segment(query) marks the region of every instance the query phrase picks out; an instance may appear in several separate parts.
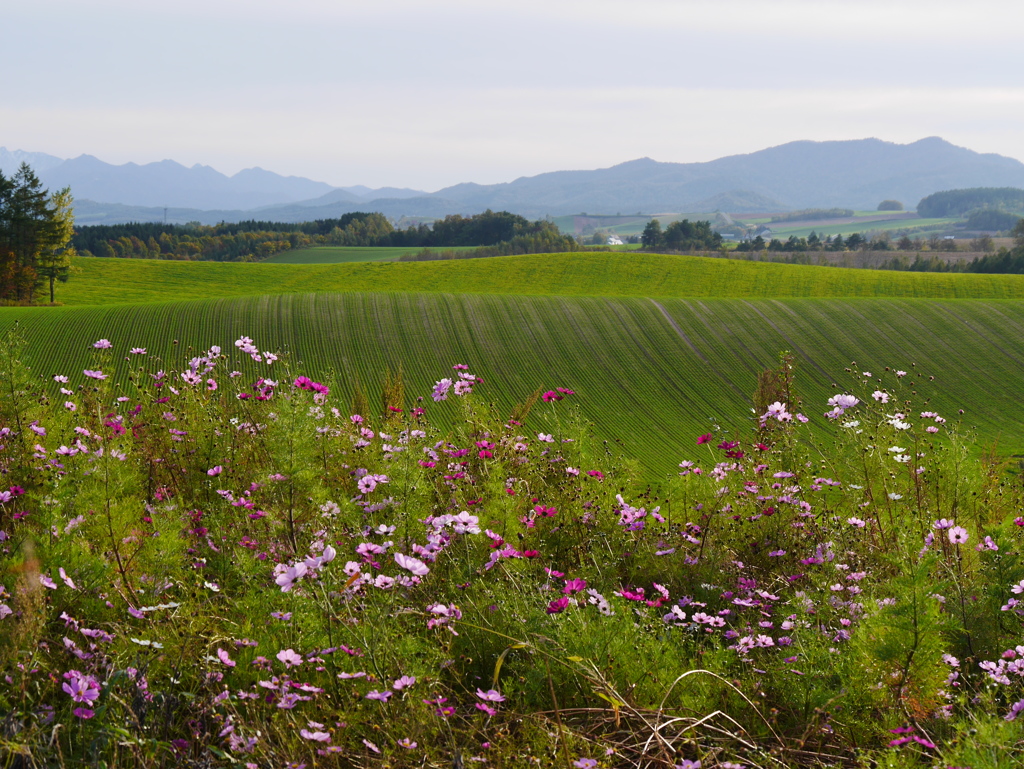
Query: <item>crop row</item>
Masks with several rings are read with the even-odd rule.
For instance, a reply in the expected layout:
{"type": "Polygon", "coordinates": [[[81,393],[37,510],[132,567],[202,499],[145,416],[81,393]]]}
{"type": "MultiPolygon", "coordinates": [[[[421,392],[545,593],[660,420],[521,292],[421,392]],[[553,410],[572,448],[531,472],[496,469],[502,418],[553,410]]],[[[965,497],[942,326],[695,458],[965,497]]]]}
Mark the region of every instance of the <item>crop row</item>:
{"type": "MultiPolygon", "coordinates": [[[[422,395],[456,363],[468,363],[476,374],[501,383],[499,405],[508,411],[537,388],[568,387],[579,393],[560,405],[538,404],[530,428],[549,432],[558,426],[550,420],[575,401],[601,438],[619,442],[655,476],[662,476],[694,450],[693,438],[716,422],[728,431],[750,428],[750,398],[757,372],[776,363],[780,350],[791,349],[798,359],[798,384],[808,414],[820,420],[828,396],[849,386],[844,370],[855,360],[857,370],[884,376],[886,366],[911,372],[901,385],[931,398],[934,409],[949,417],[966,408],[964,420],[989,441],[1000,439],[1000,451],[1019,451],[1024,433],[1024,405],[1018,395],[1024,355],[1017,342],[1024,337],[1024,307],[1015,302],[892,300],[778,300],[585,298],[389,293],[324,293],[85,308],[9,308],[0,310],[0,332],[18,321],[28,341],[26,360],[40,377],[67,373],[75,384],[83,383],[82,368],[91,368],[91,342],[104,337],[115,343],[115,365],[124,369],[129,346],[143,346],[167,368],[180,367],[195,351],[215,343],[232,353],[234,339],[250,335],[262,349],[289,351],[292,370],[331,379],[342,406],[348,406],[357,381],[376,403],[379,383],[387,369],[404,371],[409,396],[422,395]]],[[[428,408],[444,411],[450,404],[433,405],[427,397],[428,408]]],[[[883,385],[893,387],[897,379],[888,373],[883,385]]],[[[493,398],[485,383],[481,395],[493,398]]]]}

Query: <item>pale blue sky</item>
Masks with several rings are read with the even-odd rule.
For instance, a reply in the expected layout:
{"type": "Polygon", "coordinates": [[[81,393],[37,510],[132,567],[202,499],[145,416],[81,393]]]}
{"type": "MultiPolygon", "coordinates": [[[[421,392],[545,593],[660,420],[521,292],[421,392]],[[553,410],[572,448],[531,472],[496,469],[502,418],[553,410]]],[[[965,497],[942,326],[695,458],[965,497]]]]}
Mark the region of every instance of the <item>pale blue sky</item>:
{"type": "Polygon", "coordinates": [[[380,0],[373,2],[302,0],[94,0],[0,0],[4,44],[0,48],[0,146],[72,157],[86,152],[113,163],[174,159],[186,164],[203,163],[229,174],[253,165],[341,185],[408,186],[431,190],[462,181],[493,183],[551,170],[604,167],[642,156],[681,162],[708,160],[800,139],[826,140],[874,137],[904,143],[935,134],[970,149],[1024,158],[1024,84],[1019,32],[1024,26],[1024,5],[1013,0],[965,2],[679,0],[508,0],[380,0]]]}

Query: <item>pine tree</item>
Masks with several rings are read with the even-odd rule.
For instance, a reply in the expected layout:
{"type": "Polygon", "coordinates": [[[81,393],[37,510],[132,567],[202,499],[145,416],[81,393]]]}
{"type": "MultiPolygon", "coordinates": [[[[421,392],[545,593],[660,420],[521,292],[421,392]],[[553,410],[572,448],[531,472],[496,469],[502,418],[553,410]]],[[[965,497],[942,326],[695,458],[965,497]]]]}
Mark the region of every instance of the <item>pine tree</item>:
{"type": "Polygon", "coordinates": [[[73,250],[67,248],[73,233],[72,195],[67,188],[50,196],[29,166],[23,163],[16,174],[9,179],[0,174],[0,300],[32,301],[37,290],[49,279],[52,299],[54,280],[67,280],[73,250]]]}

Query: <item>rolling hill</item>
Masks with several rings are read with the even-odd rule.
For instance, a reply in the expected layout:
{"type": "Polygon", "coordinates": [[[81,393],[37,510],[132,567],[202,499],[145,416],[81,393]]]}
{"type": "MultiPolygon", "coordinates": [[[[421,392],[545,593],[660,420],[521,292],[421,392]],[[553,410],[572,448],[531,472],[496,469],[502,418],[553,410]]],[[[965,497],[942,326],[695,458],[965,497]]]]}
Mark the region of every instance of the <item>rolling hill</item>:
{"type": "MultiPolygon", "coordinates": [[[[371,392],[388,368],[404,370],[410,396],[422,395],[456,363],[467,363],[488,381],[500,382],[501,406],[508,410],[539,387],[570,386],[579,394],[557,407],[539,405],[525,429],[556,431],[555,417],[575,402],[601,438],[620,442],[626,454],[637,458],[651,478],[664,478],[680,460],[694,455],[693,437],[717,424],[729,433],[749,430],[750,397],[758,370],[774,365],[781,349],[797,354],[799,387],[808,415],[820,420],[828,396],[851,388],[847,367],[883,378],[882,387],[914,389],[932,399],[930,406],[951,419],[965,407],[964,423],[1005,452],[1024,452],[1024,405],[1016,395],[1024,356],[1018,349],[1024,330],[1024,277],[891,273],[637,254],[570,254],[423,263],[296,265],[191,263],[85,259],[63,296],[69,306],[52,308],[0,308],[0,331],[18,324],[29,343],[25,359],[42,378],[68,373],[74,385],[84,384],[81,369],[93,367],[91,342],[110,338],[117,353],[110,366],[128,366],[127,347],[145,346],[153,366],[178,367],[196,350],[216,344],[233,353],[232,341],[247,334],[263,348],[289,351],[289,362],[274,369],[328,378],[343,407],[348,407],[356,380],[371,392]],[[885,368],[909,370],[911,376],[899,382],[885,368]]],[[[451,420],[454,406],[431,404],[426,405],[451,420]]]]}

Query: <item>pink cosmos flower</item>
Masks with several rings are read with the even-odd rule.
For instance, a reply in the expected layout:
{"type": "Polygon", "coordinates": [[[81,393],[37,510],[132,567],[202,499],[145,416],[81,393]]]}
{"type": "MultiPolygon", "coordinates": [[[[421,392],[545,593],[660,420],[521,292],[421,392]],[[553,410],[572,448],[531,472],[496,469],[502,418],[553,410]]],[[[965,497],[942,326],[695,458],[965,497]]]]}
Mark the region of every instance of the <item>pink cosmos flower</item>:
{"type": "Polygon", "coordinates": [[[220,648],[219,647],[216,651],[218,657],[223,664],[228,667],[236,667],[236,662],[231,659],[228,652],[220,648]]]}
{"type": "Polygon", "coordinates": [[[66,585],[72,589],[77,589],[76,585],[70,576],[68,576],[64,568],[60,567],[58,570],[59,575],[66,585]]]}
{"type": "Polygon", "coordinates": [[[860,402],[856,397],[848,394],[840,394],[828,399],[827,404],[841,410],[845,410],[854,407],[860,402]]]}
{"type": "Polygon", "coordinates": [[[144,355],[147,353],[146,348],[135,347],[130,349],[130,354],[137,355],[144,355]]]}
{"type": "Polygon", "coordinates": [[[563,590],[564,594],[569,595],[574,593],[583,591],[586,587],[587,583],[584,579],[573,579],[571,580],[566,580],[565,586],[563,590]]]}
{"type": "Polygon", "coordinates": [[[70,670],[63,674],[65,681],[61,688],[76,702],[91,704],[100,697],[99,682],[93,676],[84,674],[77,670],[70,670]]]}
{"type": "Polygon", "coordinates": [[[322,731],[311,731],[304,728],[299,731],[301,737],[308,740],[322,742],[330,742],[330,734],[322,731]]]}
{"type": "Polygon", "coordinates": [[[426,576],[430,570],[421,560],[396,552],[394,555],[394,560],[399,567],[404,569],[419,577],[426,576]]]}
{"type": "Polygon", "coordinates": [[[969,535],[966,529],[959,526],[955,526],[949,530],[948,535],[950,542],[954,544],[959,544],[966,543],[969,537],[969,535]]]}
{"type": "Polygon", "coordinates": [[[555,614],[563,612],[569,605],[569,597],[563,597],[558,599],[557,599],[550,602],[546,610],[548,614],[555,614]]]}
{"type": "Polygon", "coordinates": [[[278,652],[276,656],[278,660],[284,663],[288,668],[302,664],[304,660],[301,656],[292,649],[290,648],[278,652]]]}
{"type": "Polygon", "coordinates": [[[408,676],[404,675],[393,682],[393,690],[399,691],[412,686],[415,684],[417,679],[413,676],[408,676]]]}
{"type": "Polygon", "coordinates": [[[365,695],[365,699],[378,700],[376,701],[386,702],[393,696],[393,692],[388,690],[382,691],[372,690],[365,695]]]}
{"type": "Polygon", "coordinates": [[[213,477],[220,475],[223,471],[223,466],[217,465],[207,470],[207,475],[213,477]]]}
{"type": "Polygon", "coordinates": [[[86,377],[98,380],[105,380],[107,377],[107,375],[103,374],[101,370],[83,370],[83,373],[86,377]]]}
{"type": "Polygon", "coordinates": [[[97,349],[109,349],[112,347],[112,343],[106,339],[100,339],[93,344],[93,347],[97,349]]]}
{"type": "Polygon", "coordinates": [[[290,592],[295,583],[307,574],[308,568],[306,564],[301,561],[293,565],[289,565],[279,564],[275,570],[277,574],[274,581],[281,587],[282,592],[290,592]]]}

